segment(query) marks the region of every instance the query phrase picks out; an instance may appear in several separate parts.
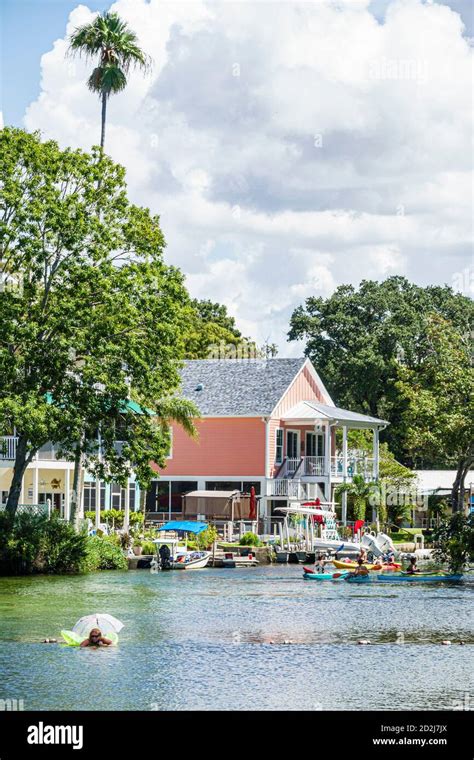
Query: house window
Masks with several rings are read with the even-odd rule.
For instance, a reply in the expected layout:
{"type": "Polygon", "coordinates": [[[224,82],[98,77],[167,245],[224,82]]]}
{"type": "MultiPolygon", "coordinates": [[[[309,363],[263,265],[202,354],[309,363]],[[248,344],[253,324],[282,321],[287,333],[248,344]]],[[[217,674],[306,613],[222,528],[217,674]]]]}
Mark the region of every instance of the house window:
{"type": "Polygon", "coordinates": [[[113,483],[111,485],[110,508],[119,510],[121,507],[121,492],[122,490],[119,484],[113,483]]]}
{"type": "Polygon", "coordinates": [[[311,457],[324,457],[324,435],[319,433],[307,432],[306,435],[306,456],[311,457]]]}
{"type": "Polygon", "coordinates": [[[170,445],[169,452],[166,458],[168,459],[172,459],[173,457],[173,429],[171,426],[169,431],[170,433],[170,445]]]}
{"type": "Polygon", "coordinates": [[[0,502],[2,505],[6,505],[8,498],[9,491],[7,490],[3,490],[0,492],[1,498],[1,502],[0,502]]]}
{"type": "Polygon", "coordinates": [[[277,428],[275,434],[275,463],[280,465],[283,461],[283,428],[277,428]]]}
{"type": "Polygon", "coordinates": [[[205,485],[206,490],[222,491],[226,491],[241,490],[242,482],[240,481],[207,481],[205,485]]]}
{"type": "Polygon", "coordinates": [[[131,511],[135,511],[136,501],[136,485],[134,482],[130,482],[132,483],[129,483],[129,503],[130,509],[131,511]]]}
{"type": "Polygon", "coordinates": [[[299,432],[294,430],[287,430],[287,437],[286,444],[287,452],[287,457],[291,459],[295,459],[299,458],[300,454],[299,432]]]}
{"type": "MultiPolygon", "coordinates": [[[[96,507],[96,483],[92,481],[88,481],[84,483],[83,491],[84,509],[86,511],[94,511],[96,507]]],[[[100,483],[100,507],[102,510],[105,509],[105,483],[100,483]]]]}
{"type": "Polygon", "coordinates": [[[259,481],[255,482],[250,482],[246,481],[242,483],[242,492],[245,493],[249,494],[252,486],[254,487],[256,496],[260,495],[260,492],[261,484],[259,481]]]}

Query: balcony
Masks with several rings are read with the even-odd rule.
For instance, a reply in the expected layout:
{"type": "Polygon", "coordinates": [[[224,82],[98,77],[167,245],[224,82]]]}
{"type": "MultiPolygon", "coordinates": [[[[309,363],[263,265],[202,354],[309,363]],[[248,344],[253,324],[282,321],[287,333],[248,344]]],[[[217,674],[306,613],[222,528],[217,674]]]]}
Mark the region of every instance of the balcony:
{"type": "MultiPolygon", "coordinates": [[[[16,456],[17,443],[18,439],[16,436],[4,436],[0,438],[0,461],[14,461],[16,456]]],[[[59,455],[60,445],[49,442],[40,448],[34,458],[34,460],[41,461],[67,461],[59,455]]],[[[123,451],[124,441],[115,441],[114,446],[117,454],[121,456],[123,451]]]]}
{"type": "Polygon", "coordinates": [[[0,460],[15,460],[16,455],[17,441],[17,436],[5,436],[0,438],[0,460]]]}
{"type": "MultiPolygon", "coordinates": [[[[350,479],[355,475],[362,475],[366,480],[370,480],[374,478],[375,474],[374,470],[375,464],[374,458],[368,457],[363,454],[357,454],[353,455],[348,453],[347,460],[347,478],[350,479]]],[[[344,478],[344,459],[341,455],[331,456],[331,477],[336,478],[344,478]]]]}
{"type": "Polygon", "coordinates": [[[266,495],[270,497],[280,497],[304,501],[319,498],[325,498],[320,486],[316,483],[307,482],[299,479],[287,479],[279,478],[277,479],[267,479],[267,491],[266,495]]]}

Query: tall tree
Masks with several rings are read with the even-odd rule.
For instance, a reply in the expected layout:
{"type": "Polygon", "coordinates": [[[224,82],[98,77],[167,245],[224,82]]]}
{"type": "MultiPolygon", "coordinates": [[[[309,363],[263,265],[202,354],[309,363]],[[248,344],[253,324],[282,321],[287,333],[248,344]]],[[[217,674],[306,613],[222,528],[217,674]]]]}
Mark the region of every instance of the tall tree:
{"type": "Polygon", "coordinates": [[[97,17],[90,23],[77,28],[70,37],[69,53],[83,55],[88,59],[98,58],[98,63],[88,80],[87,84],[90,90],[98,94],[101,100],[101,135],[100,146],[104,148],[107,101],[111,95],[123,91],[127,84],[127,75],[132,67],[137,67],[146,71],[150,64],[150,60],[139,46],[136,34],[129,28],[128,24],[121,19],[117,13],[107,11],[97,17]]]}
{"type": "Polygon", "coordinates": [[[438,314],[449,322],[460,337],[471,333],[474,328],[474,305],[470,299],[446,286],[420,287],[397,275],[382,282],[362,281],[359,288],[348,285],[339,286],[329,298],[310,298],[293,312],[290,325],[289,340],[306,340],[305,354],[311,358],[338,404],[390,420],[391,424],[383,433],[397,459],[411,466],[417,462],[427,467],[441,464],[439,455],[429,459],[420,450],[412,450],[413,457],[407,456],[403,426],[400,422],[405,402],[396,386],[399,366],[417,367],[423,357],[423,338],[427,314],[438,314]]]}
{"type": "Polygon", "coordinates": [[[123,476],[131,459],[144,483],[151,474],[149,460],[163,461],[169,446],[168,419],[180,419],[190,431],[196,410],[174,395],[179,385],[178,360],[184,353],[183,324],[191,304],[180,271],[163,263],[164,240],[157,217],[129,203],[125,189],[124,170],[96,150],[90,155],[80,151],[60,150],[56,144],[16,129],[3,129],[0,135],[0,280],[7,272],[11,284],[0,291],[0,435],[16,431],[18,438],[12,483],[7,502],[8,515],[15,516],[24,472],[38,449],[48,441],[59,442],[71,457],[88,453],[100,425],[111,473],[123,476]],[[117,425],[122,425],[127,433],[125,454],[120,458],[111,454],[117,425]],[[157,421],[148,413],[137,415],[124,408],[124,400],[131,398],[142,408],[158,411],[157,421]]]}
{"type": "Polygon", "coordinates": [[[452,486],[451,503],[454,511],[462,511],[464,507],[466,475],[474,464],[473,420],[474,416],[474,368],[472,362],[472,339],[470,335],[461,336],[448,321],[437,315],[429,315],[420,345],[420,361],[416,367],[400,365],[397,389],[405,403],[402,415],[406,445],[409,451],[423,451],[427,458],[443,462],[456,468],[456,476],[452,486]]]}

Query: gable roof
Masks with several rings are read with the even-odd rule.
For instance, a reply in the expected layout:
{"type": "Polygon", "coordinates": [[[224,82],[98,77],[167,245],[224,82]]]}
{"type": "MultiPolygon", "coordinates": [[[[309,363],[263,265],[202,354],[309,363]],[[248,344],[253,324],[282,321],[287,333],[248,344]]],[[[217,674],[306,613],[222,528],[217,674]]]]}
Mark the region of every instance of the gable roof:
{"type": "Polygon", "coordinates": [[[221,360],[217,359],[185,361],[180,372],[182,395],[196,404],[203,416],[269,416],[307,360],[302,358],[280,358],[233,360],[221,360]]]}
{"type": "Polygon", "coordinates": [[[310,421],[315,419],[328,420],[332,422],[351,423],[350,427],[366,427],[379,426],[383,427],[387,426],[389,422],[381,419],[348,410],[334,406],[327,405],[315,400],[305,400],[298,403],[286,412],[283,416],[283,420],[293,420],[310,421]]]}

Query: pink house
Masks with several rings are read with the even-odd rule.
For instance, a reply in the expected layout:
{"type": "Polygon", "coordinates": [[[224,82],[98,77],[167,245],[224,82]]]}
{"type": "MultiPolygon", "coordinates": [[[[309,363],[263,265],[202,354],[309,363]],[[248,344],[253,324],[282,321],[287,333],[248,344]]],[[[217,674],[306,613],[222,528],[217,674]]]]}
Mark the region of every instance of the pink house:
{"type": "Polygon", "coordinates": [[[289,501],[319,497],[331,501],[334,485],[351,479],[356,472],[370,480],[378,477],[379,430],[388,425],[385,421],[336,407],[312,363],[304,358],[274,358],[270,359],[220,360],[193,360],[185,362],[181,372],[183,395],[194,402],[201,411],[201,419],[196,423],[200,435],[193,440],[178,426],[173,427],[172,448],[166,467],[162,470],[146,496],[148,516],[180,512],[183,493],[194,490],[237,490],[248,493],[252,485],[260,499],[259,516],[270,519],[276,506],[282,506],[289,501]],[[347,431],[354,428],[367,428],[373,431],[373,452],[370,458],[362,452],[347,449],[347,431]]]}

